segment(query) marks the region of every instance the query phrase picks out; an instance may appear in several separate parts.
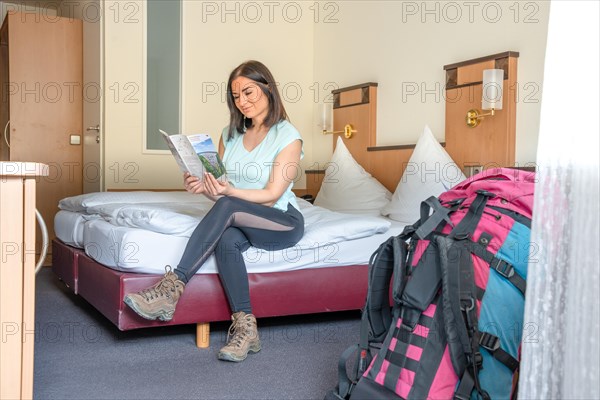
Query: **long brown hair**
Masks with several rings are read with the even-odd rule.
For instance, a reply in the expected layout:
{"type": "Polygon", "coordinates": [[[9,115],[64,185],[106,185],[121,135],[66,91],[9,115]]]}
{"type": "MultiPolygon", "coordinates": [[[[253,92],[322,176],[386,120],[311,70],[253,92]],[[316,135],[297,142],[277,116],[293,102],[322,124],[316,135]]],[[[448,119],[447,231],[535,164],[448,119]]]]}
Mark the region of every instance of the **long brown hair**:
{"type": "Polygon", "coordinates": [[[237,107],[233,98],[232,85],[233,80],[241,76],[245,77],[255,82],[262,92],[268,99],[269,109],[266,117],[263,123],[270,127],[279,122],[288,118],[275,81],[272,74],[266,66],[258,61],[250,60],[241,64],[230,73],[227,86],[227,102],[230,113],[230,120],[228,136],[228,141],[232,138],[235,130],[241,133],[245,132],[247,128],[252,126],[253,121],[245,117],[237,107]]]}

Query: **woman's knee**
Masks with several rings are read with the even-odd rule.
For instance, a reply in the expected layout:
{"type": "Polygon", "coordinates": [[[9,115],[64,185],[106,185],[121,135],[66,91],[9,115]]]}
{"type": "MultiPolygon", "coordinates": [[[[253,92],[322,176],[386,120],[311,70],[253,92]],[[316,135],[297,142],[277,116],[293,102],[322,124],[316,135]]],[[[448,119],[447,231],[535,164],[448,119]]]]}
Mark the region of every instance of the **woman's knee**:
{"type": "Polygon", "coordinates": [[[218,211],[222,213],[227,214],[233,213],[239,210],[245,208],[243,207],[251,202],[249,202],[235,197],[227,196],[223,196],[218,199],[215,203],[211,210],[218,211]]]}
{"type": "Polygon", "coordinates": [[[213,208],[220,208],[229,207],[233,204],[232,199],[232,197],[227,196],[223,196],[218,199],[217,200],[214,205],[213,208]]]}
{"type": "Polygon", "coordinates": [[[234,202],[231,198],[227,196],[223,196],[217,200],[207,215],[207,217],[210,216],[211,218],[210,220],[214,222],[214,217],[220,220],[227,221],[230,216],[235,212],[236,208],[234,202]]]}
{"type": "Polygon", "coordinates": [[[241,230],[237,228],[233,227],[228,227],[223,233],[217,244],[215,251],[222,254],[234,252],[243,252],[249,247],[249,243],[247,238],[241,230]]]}

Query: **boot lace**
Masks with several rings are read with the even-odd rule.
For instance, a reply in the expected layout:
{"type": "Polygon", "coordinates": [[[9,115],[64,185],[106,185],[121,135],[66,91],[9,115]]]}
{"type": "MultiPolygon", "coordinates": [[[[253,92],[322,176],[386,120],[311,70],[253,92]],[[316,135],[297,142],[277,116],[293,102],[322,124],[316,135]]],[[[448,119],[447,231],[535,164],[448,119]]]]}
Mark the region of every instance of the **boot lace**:
{"type": "Polygon", "coordinates": [[[152,287],[144,289],[138,293],[143,296],[146,301],[148,301],[162,297],[171,298],[171,293],[175,293],[177,289],[176,284],[176,278],[172,276],[171,271],[171,267],[167,266],[165,275],[157,284],[152,287]]]}
{"type": "Polygon", "coordinates": [[[228,331],[227,341],[229,346],[233,346],[237,348],[241,348],[249,330],[250,322],[247,318],[250,315],[245,315],[244,317],[236,318],[230,327],[228,331]]]}

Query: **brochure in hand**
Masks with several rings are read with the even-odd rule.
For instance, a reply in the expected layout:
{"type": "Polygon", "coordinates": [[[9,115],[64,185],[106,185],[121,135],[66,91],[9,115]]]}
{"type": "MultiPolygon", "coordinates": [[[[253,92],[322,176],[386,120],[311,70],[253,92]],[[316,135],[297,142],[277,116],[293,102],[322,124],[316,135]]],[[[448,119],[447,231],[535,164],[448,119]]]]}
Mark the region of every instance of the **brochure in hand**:
{"type": "Polygon", "coordinates": [[[184,135],[180,134],[176,135],[171,135],[159,129],[182,172],[188,172],[202,180],[205,172],[211,173],[216,178],[220,180],[226,180],[226,170],[210,136],[206,134],[202,134],[184,135]]]}

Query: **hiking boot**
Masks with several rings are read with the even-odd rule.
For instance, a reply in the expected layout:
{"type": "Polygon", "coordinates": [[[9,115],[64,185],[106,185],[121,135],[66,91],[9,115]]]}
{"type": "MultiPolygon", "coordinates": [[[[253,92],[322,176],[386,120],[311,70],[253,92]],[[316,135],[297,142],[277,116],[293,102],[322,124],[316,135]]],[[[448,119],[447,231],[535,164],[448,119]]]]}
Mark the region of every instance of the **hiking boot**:
{"type": "Polygon", "coordinates": [[[240,362],[246,359],[248,352],[257,352],[261,350],[260,340],[258,335],[256,319],[254,315],[241,312],[237,312],[232,315],[232,324],[229,329],[228,336],[228,343],[218,352],[218,359],[227,361],[240,362]]]}
{"type": "Polygon", "coordinates": [[[123,301],[138,314],[145,319],[152,320],[170,321],[173,317],[176,305],[185,287],[185,283],[180,280],[176,274],[172,272],[171,267],[167,265],[165,268],[166,272],[163,278],[153,286],[142,290],[139,292],[126,295],[123,301]]]}

